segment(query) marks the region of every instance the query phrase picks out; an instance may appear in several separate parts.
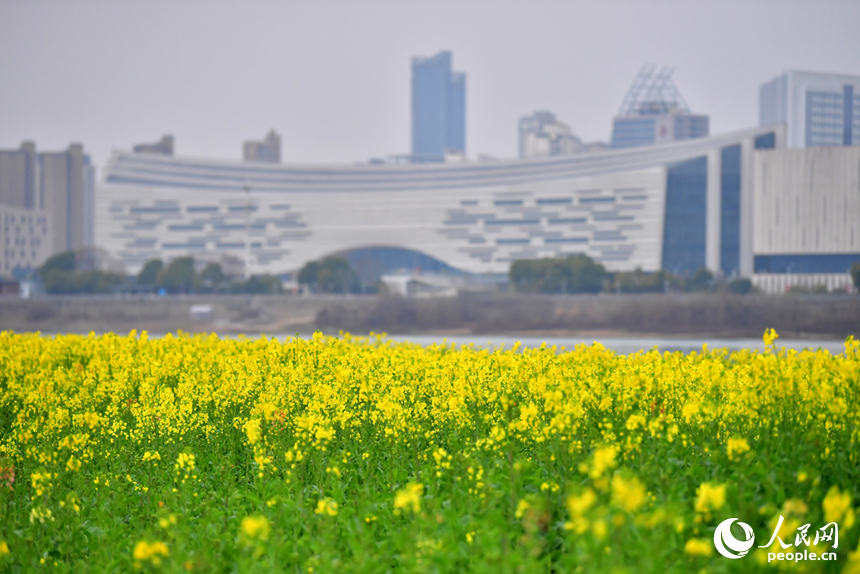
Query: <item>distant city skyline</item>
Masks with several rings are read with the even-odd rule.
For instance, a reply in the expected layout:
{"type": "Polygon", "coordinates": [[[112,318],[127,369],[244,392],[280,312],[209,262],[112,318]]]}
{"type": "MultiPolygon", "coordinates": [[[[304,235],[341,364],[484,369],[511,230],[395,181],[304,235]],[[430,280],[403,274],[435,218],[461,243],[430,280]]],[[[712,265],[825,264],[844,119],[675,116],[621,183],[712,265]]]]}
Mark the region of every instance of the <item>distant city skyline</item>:
{"type": "Polygon", "coordinates": [[[297,4],[209,2],[118,4],[94,0],[71,4],[0,0],[0,77],[5,87],[0,97],[0,148],[16,148],[25,140],[35,141],[41,150],[65,150],[71,142],[81,142],[101,169],[113,148],[130,149],[136,143],[174,134],[176,155],[239,159],[242,143],[272,129],[280,133],[282,162],[351,163],[410,151],[410,62],[413,57],[451,50],[458,69],[469,73],[466,144],[470,159],[482,154],[516,157],[518,118],[542,108],[557,113],[583,141],[609,140],[613,118],[635,72],[647,61],[676,66],[674,78],[692,108],[711,117],[711,134],[757,126],[759,86],[790,69],[860,75],[860,38],[856,33],[860,4],[852,1],[804,2],[574,2],[469,2],[402,3],[398,2],[297,4]]]}

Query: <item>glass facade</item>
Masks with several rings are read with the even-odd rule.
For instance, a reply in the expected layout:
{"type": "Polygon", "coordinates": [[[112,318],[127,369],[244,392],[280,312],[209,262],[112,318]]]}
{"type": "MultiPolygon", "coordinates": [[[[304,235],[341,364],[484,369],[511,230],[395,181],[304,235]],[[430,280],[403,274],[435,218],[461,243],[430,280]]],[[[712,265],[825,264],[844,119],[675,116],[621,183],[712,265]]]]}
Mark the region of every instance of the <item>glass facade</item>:
{"type": "Polygon", "coordinates": [[[720,246],[720,268],[724,276],[730,277],[739,274],[740,242],[740,200],[741,178],[741,145],[735,145],[722,148],[721,153],[720,246]]]}
{"type": "Polygon", "coordinates": [[[465,74],[451,71],[452,55],[446,51],[428,58],[412,58],[412,153],[414,161],[444,161],[445,151],[465,152],[465,74]]]}
{"type": "Polygon", "coordinates": [[[805,254],[783,255],[758,255],[754,257],[754,273],[788,274],[809,273],[846,273],[854,263],[860,262],[860,253],[847,254],[805,254]]]}
{"type": "Polygon", "coordinates": [[[466,81],[464,73],[452,72],[447,95],[447,110],[446,139],[445,146],[448,151],[465,152],[465,114],[466,92],[466,81]]]}
{"type": "Polygon", "coordinates": [[[757,136],[754,141],[754,145],[755,149],[774,149],[776,144],[775,135],[774,131],[768,133],[757,136]]]}
{"type": "Polygon", "coordinates": [[[806,91],[806,131],[805,138],[807,146],[848,146],[860,143],[860,99],[854,95],[854,85],[844,85],[842,92],[806,91]]]}
{"type": "Polygon", "coordinates": [[[632,118],[622,117],[614,119],[613,126],[613,130],[610,147],[618,149],[623,148],[635,147],[654,144],[655,140],[655,121],[653,117],[636,117],[632,118]]]}
{"type": "Polygon", "coordinates": [[[662,267],[666,271],[678,274],[690,274],[705,266],[706,230],[707,160],[705,156],[670,165],[667,171],[662,267]]]}
{"type": "Polygon", "coordinates": [[[678,141],[688,139],[693,139],[709,136],[709,116],[681,115],[674,117],[674,140],[678,141]]]}

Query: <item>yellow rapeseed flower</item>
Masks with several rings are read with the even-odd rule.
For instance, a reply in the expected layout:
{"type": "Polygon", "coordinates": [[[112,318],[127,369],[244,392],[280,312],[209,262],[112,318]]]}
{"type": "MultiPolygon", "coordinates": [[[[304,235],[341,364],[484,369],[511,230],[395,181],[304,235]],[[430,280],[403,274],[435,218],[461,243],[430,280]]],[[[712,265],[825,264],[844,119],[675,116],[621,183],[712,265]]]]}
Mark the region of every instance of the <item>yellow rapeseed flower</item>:
{"type": "Polygon", "coordinates": [[[618,453],[618,449],[613,446],[605,446],[595,450],[592,463],[590,468],[589,475],[592,479],[600,478],[606,471],[616,467],[616,457],[618,453]]]}
{"type": "Polygon", "coordinates": [[[823,500],[822,506],[826,523],[836,522],[846,529],[851,528],[855,521],[855,515],[851,505],[851,495],[847,492],[841,493],[838,486],[832,486],[823,500]]]}
{"type": "Polygon", "coordinates": [[[169,552],[167,546],[161,541],[149,542],[141,540],[135,546],[133,551],[134,567],[139,570],[144,563],[149,563],[154,566],[159,566],[164,558],[168,556],[169,552]]]}
{"type": "Polygon", "coordinates": [[[687,541],[683,550],[689,555],[694,556],[708,557],[713,555],[713,543],[712,541],[699,538],[692,538],[687,541]]]}
{"type": "Polygon", "coordinates": [[[326,497],[319,500],[314,513],[331,516],[336,516],[338,513],[338,506],[337,502],[330,498],[326,497]]]}
{"type": "Polygon", "coordinates": [[[744,453],[750,451],[750,446],[745,438],[729,438],[727,445],[727,453],[729,460],[735,460],[744,453]]]}
{"type": "Polygon", "coordinates": [[[421,512],[421,496],[423,493],[423,485],[419,483],[411,483],[407,484],[405,488],[398,490],[395,495],[394,506],[394,514],[398,515],[403,511],[421,512]]]}
{"type": "Polygon", "coordinates": [[[252,419],[247,421],[243,427],[243,429],[247,437],[249,445],[254,445],[260,440],[261,436],[261,425],[260,420],[256,419],[252,419]]]}
{"type": "Polygon", "coordinates": [[[260,541],[264,541],[268,540],[270,532],[270,524],[266,517],[261,515],[255,516],[247,516],[242,519],[240,530],[240,534],[245,543],[260,541]]]}
{"type": "Polygon", "coordinates": [[[577,517],[581,516],[596,503],[597,497],[592,489],[588,488],[578,495],[571,495],[567,498],[566,505],[571,516],[577,517]]]}
{"type": "Polygon", "coordinates": [[[705,513],[722,508],[725,502],[726,484],[713,484],[705,482],[701,484],[697,490],[697,495],[695,505],[696,512],[701,513],[705,513]]]}
{"type": "Polygon", "coordinates": [[[628,480],[617,474],[612,479],[611,485],[612,493],[612,501],[616,506],[624,509],[629,512],[634,512],[640,508],[646,501],[647,497],[645,486],[635,477],[628,480]]]}

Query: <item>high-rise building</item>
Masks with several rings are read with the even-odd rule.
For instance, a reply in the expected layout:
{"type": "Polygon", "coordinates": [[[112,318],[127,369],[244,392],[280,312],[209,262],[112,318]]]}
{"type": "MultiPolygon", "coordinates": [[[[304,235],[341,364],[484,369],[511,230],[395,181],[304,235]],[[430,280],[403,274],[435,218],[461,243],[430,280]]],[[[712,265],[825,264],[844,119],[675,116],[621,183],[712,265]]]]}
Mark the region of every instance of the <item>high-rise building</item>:
{"type": "Polygon", "coordinates": [[[281,141],[280,135],[271,129],[264,139],[260,141],[246,141],[243,145],[243,160],[247,162],[255,162],[280,163],[281,159],[280,147],[281,141]]]}
{"type": "Polygon", "coordinates": [[[87,212],[92,209],[94,193],[92,187],[94,180],[94,169],[88,156],[83,153],[82,144],[73,144],[65,151],[40,153],[40,171],[39,175],[41,207],[50,214],[53,230],[52,247],[51,252],[56,253],[69,250],[77,250],[88,245],[93,235],[92,224],[92,214],[87,212]]]}
{"type": "Polygon", "coordinates": [[[452,56],[450,52],[443,51],[429,58],[415,57],[412,61],[412,160],[416,162],[445,161],[446,154],[462,156],[465,152],[466,77],[463,72],[452,72],[451,67],[452,56]]]}
{"type": "Polygon", "coordinates": [[[164,135],[159,141],[152,143],[135,144],[133,148],[135,153],[140,153],[160,155],[173,156],[174,154],[174,137],[171,135],[164,135]]]}
{"type": "Polygon", "coordinates": [[[32,271],[42,265],[50,256],[53,236],[50,215],[44,210],[25,208],[0,203],[0,278],[22,279],[32,271]]]}
{"type": "Polygon", "coordinates": [[[569,126],[557,120],[555,115],[547,111],[536,111],[533,115],[522,117],[519,121],[519,158],[566,155],[582,151],[583,145],[580,139],[573,135],[569,126]]]}
{"type": "Polygon", "coordinates": [[[780,124],[787,125],[787,148],[860,145],[860,76],[790,70],[760,87],[759,112],[759,124],[763,127],[780,124]]]}
{"type": "Polygon", "coordinates": [[[37,173],[36,166],[37,158],[34,142],[22,142],[18,150],[0,150],[0,204],[24,208],[35,208],[38,202],[37,191],[37,173]]]}
{"type": "Polygon", "coordinates": [[[618,115],[614,120],[610,147],[618,149],[665,143],[675,141],[707,137],[709,133],[709,117],[705,115],[693,114],[671,79],[675,68],[663,67],[658,73],[655,66],[646,65],[640,71],[622,102],[618,115]]]}

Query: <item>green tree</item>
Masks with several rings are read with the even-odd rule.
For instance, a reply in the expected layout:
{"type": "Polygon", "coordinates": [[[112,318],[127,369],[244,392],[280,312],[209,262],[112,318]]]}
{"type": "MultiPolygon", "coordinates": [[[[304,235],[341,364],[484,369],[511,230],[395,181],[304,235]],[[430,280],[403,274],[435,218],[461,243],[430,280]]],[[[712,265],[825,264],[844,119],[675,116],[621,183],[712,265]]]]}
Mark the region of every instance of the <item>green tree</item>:
{"type": "Polygon", "coordinates": [[[730,292],[743,295],[750,293],[752,289],[752,283],[749,279],[745,278],[736,278],[729,282],[726,289],[730,292]]]}
{"type": "Polygon", "coordinates": [[[76,256],[74,252],[70,251],[66,251],[55,255],[48,259],[39,270],[39,275],[41,279],[43,287],[48,294],[64,294],[76,292],[75,272],[76,268],[76,256]]]}
{"type": "Polygon", "coordinates": [[[251,294],[279,294],[283,292],[282,284],[278,277],[270,274],[252,275],[247,281],[240,285],[241,292],[251,294]]]}
{"type": "Polygon", "coordinates": [[[110,292],[113,287],[123,282],[123,278],[118,274],[104,272],[95,268],[81,272],[77,271],[77,260],[74,252],[68,251],[53,256],[40,268],[39,273],[45,291],[50,294],[89,294],[110,292]]]}
{"type": "Polygon", "coordinates": [[[319,271],[321,266],[318,261],[310,261],[305,264],[300,271],[297,277],[298,283],[314,288],[316,287],[318,279],[319,271]]]}
{"type": "Polygon", "coordinates": [[[50,271],[73,272],[76,270],[76,254],[72,251],[67,251],[54,255],[48,259],[39,270],[42,274],[50,271]]]}
{"type": "Polygon", "coordinates": [[[605,268],[584,254],[566,256],[565,258],[550,258],[531,260],[519,260],[512,263],[509,272],[509,281],[517,291],[526,292],[555,293],[595,293],[600,291],[607,276],[605,268]]]}
{"type": "Polygon", "coordinates": [[[345,258],[333,256],[324,259],[320,262],[310,262],[303,267],[298,276],[298,282],[323,293],[357,293],[360,289],[360,282],[358,276],[345,258]]]}
{"type": "Polygon", "coordinates": [[[641,270],[641,268],[637,268],[631,272],[622,272],[616,273],[614,278],[615,290],[624,293],[639,293],[662,292],[666,289],[667,273],[661,270],[651,273],[647,273],[641,270]]]}
{"type": "Polygon", "coordinates": [[[199,276],[199,281],[201,289],[207,292],[213,292],[217,291],[224,286],[227,281],[227,278],[223,272],[221,265],[213,262],[208,264],[202,271],[199,276]]]}
{"type": "Polygon", "coordinates": [[[692,277],[687,280],[686,285],[688,291],[707,291],[711,289],[714,277],[712,272],[706,268],[702,267],[695,272],[692,277]]]}
{"type": "Polygon", "coordinates": [[[190,293],[194,284],[196,277],[194,266],[194,261],[192,257],[180,257],[169,263],[158,275],[156,285],[170,293],[190,293]]]}
{"type": "Polygon", "coordinates": [[[137,277],[136,282],[141,285],[155,285],[159,274],[164,269],[164,264],[162,260],[158,259],[153,259],[146,262],[137,277]]]}

